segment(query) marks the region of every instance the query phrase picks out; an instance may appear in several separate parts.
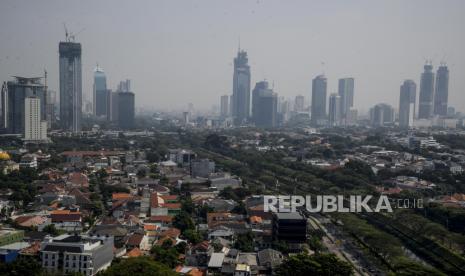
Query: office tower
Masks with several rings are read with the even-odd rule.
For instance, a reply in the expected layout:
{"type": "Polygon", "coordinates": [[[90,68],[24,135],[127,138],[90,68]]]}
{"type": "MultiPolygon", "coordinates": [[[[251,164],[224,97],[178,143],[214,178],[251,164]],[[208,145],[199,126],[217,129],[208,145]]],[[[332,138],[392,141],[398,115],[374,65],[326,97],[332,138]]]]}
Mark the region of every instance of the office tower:
{"type": "Polygon", "coordinates": [[[24,106],[24,139],[27,141],[39,141],[47,139],[47,120],[41,120],[41,105],[40,98],[36,96],[30,96],[25,98],[24,106]]]}
{"type": "Polygon", "coordinates": [[[303,112],[305,108],[305,97],[303,95],[299,95],[295,97],[294,111],[297,112],[303,112]]]}
{"type": "Polygon", "coordinates": [[[111,98],[111,111],[110,113],[111,121],[117,124],[118,122],[118,115],[119,117],[118,108],[118,103],[119,105],[118,96],[118,91],[114,92],[110,90],[111,98]]]}
{"type": "Polygon", "coordinates": [[[220,113],[222,117],[227,117],[229,113],[229,96],[227,95],[223,95],[222,97],[221,95],[220,109],[220,113]]]}
{"type": "Polygon", "coordinates": [[[45,86],[40,81],[41,77],[28,78],[22,77],[15,77],[15,81],[8,81],[2,90],[2,101],[4,101],[3,108],[4,128],[6,129],[6,133],[15,134],[24,134],[25,124],[25,98],[33,96],[39,97],[41,106],[40,119],[42,120],[46,120],[46,103],[45,86]]]}
{"type": "Polygon", "coordinates": [[[0,93],[0,130],[5,131],[7,126],[7,114],[8,94],[8,87],[7,82],[3,82],[2,87],[0,93]]]}
{"type": "Polygon", "coordinates": [[[82,88],[81,65],[81,45],[82,44],[68,41],[59,43],[59,49],[60,99],[60,121],[61,127],[64,131],[81,132],[82,104],[82,88]]]}
{"type": "Polygon", "coordinates": [[[443,62],[439,67],[437,71],[436,78],[436,84],[434,98],[434,115],[447,116],[448,93],[449,73],[448,66],[443,62]]]}
{"type": "Polygon", "coordinates": [[[339,93],[341,103],[340,108],[340,112],[341,118],[345,120],[348,111],[353,107],[354,97],[354,78],[343,78],[338,80],[338,95],[339,93]]]}
{"type": "Polygon", "coordinates": [[[370,120],[372,125],[375,126],[383,126],[388,124],[392,124],[394,121],[394,109],[389,105],[387,104],[381,103],[376,105],[370,109],[370,120]]]}
{"type": "Polygon", "coordinates": [[[314,126],[319,126],[326,125],[326,108],[327,86],[327,80],[324,75],[320,75],[313,79],[312,84],[312,92],[311,115],[311,124],[314,126]]]}
{"type": "Polygon", "coordinates": [[[402,84],[400,88],[399,109],[399,126],[404,127],[409,127],[413,126],[414,117],[415,117],[416,93],[416,85],[414,81],[410,80],[405,80],[403,84],[402,84]]]}
{"type": "Polygon", "coordinates": [[[419,110],[418,119],[428,119],[432,116],[433,112],[433,105],[434,83],[434,78],[433,67],[430,62],[424,65],[424,71],[421,76],[419,100],[419,110]]]}
{"type": "Polygon", "coordinates": [[[261,127],[277,127],[277,117],[278,99],[277,94],[268,88],[268,84],[265,80],[257,83],[253,91],[253,99],[252,103],[253,115],[253,120],[256,126],[261,127]]]}
{"type": "Polygon", "coordinates": [[[93,114],[98,117],[102,117],[108,120],[110,119],[111,99],[111,91],[107,89],[106,80],[106,76],[102,68],[100,68],[97,66],[94,71],[93,99],[93,114]]]}
{"type": "Polygon", "coordinates": [[[341,121],[341,96],[338,94],[334,93],[330,95],[329,100],[329,125],[332,126],[336,126],[340,125],[341,121]]]}
{"type": "Polygon", "coordinates": [[[129,91],[130,87],[130,83],[127,81],[121,83],[126,83],[126,85],[119,86],[119,89],[125,89],[123,90],[117,91],[117,97],[116,95],[117,105],[117,119],[118,127],[122,129],[129,129],[134,128],[135,112],[135,95],[133,92],[129,91]]]}
{"type": "Polygon", "coordinates": [[[241,124],[247,121],[250,115],[250,93],[251,79],[250,68],[248,64],[248,60],[247,53],[244,51],[239,49],[237,56],[234,60],[233,87],[233,104],[232,115],[236,124],[241,124]]]}

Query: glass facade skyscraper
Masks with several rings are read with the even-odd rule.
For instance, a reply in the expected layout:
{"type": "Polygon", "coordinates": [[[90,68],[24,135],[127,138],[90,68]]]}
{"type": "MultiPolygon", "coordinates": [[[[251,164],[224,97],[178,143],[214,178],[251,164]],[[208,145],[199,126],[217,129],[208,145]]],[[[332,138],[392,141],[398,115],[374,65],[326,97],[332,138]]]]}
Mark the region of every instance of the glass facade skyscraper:
{"type": "Polygon", "coordinates": [[[400,88],[399,107],[399,126],[404,127],[409,127],[413,126],[414,119],[416,110],[416,85],[414,81],[410,80],[405,80],[400,88]]]}
{"type": "Polygon", "coordinates": [[[434,76],[433,67],[430,63],[424,64],[424,71],[421,76],[420,88],[419,101],[419,110],[418,119],[428,119],[432,116],[433,112],[433,107],[434,85],[434,76]]]}
{"type": "Polygon", "coordinates": [[[59,42],[59,70],[60,78],[59,76],[60,88],[60,123],[62,130],[66,131],[77,132],[81,131],[82,105],[82,86],[81,63],[81,44],[73,42],[59,42]]]}
{"type": "Polygon", "coordinates": [[[241,124],[245,122],[249,118],[250,114],[250,94],[251,78],[250,67],[248,64],[248,59],[247,54],[244,50],[239,50],[237,56],[234,60],[233,87],[233,92],[232,115],[234,118],[235,124],[241,124]]]}
{"type": "Polygon", "coordinates": [[[447,65],[441,64],[437,70],[436,79],[435,93],[434,100],[434,115],[447,116],[448,94],[449,75],[449,71],[447,65]]]}

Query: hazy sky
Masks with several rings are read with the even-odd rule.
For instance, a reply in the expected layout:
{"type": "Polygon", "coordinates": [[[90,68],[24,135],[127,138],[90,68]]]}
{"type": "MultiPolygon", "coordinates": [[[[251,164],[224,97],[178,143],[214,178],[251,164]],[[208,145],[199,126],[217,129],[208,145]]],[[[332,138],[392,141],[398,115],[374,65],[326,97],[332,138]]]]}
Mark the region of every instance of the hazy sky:
{"type": "Polygon", "coordinates": [[[35,76],[42,74],[44,67],[49,71],[49,88],[58,91],[58,42],[64,39],[63,21],[69,30],[77,32],[85,28],[75,39],[82,44],[83,94],[91,99],[93,69],[97,62],[106,71],[109,87],[115,88],[119,80],[131,78],[137,107],[148,106],[165,109],[186,108],[189,101],[199,108],[208,108],[213,104],[219,105],[220,95],[232,93],[232,61],[237,51],[239,36],[242,48],[248,52],[252,75],[252,85],[265,78],[275,84],[275,90],[280,96],[291,97],[301,93],[308,99],[311,94],[311,79],[323,72],[328,76],[328,94],[337,91],[337,79],[343,77],[355,77],[355,107],[365,111],[378,102],[388,102],[398,109],[399,87],[404,79],[414,79],[419,89],[419,80],[425,59],[432,59],[435,69],[441,60],[447,61],[450,71],[449,104],[465,112],[465,0],[426,1],[392,1],[270,1],[232,1],[113,1],[10,1],[0,0],[0,80],[7,80],[13,75],[35,76]]]}

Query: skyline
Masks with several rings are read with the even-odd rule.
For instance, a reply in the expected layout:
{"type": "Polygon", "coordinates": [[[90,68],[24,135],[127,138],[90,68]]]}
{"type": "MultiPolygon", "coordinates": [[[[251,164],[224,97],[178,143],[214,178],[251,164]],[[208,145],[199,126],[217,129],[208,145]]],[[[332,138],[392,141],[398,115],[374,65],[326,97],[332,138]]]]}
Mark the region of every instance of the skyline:
{"type": "Polygon", "coordinates": [[[2,3],[0,33],[5,39],[0,48],[0,76],[3,81],[11,80],[11,75],[32,76],[42,75],[44,67],[48,72],[48,85],[51,90],[58,91],[58,42],[64,40],[63,21],[69,30],[76,33],[85,28],[75,39],[82,47],[83,98],[92,100],[93,70],[97,62],[105,69],[109,88],[115,89],[118,81],[128,78],[133,81],[133,90],[136,95],[136,106],[171,107],[181,110],[187,110],[187,103],[192,102],[196,109],[210,110],[211,105],[219,105],[220,95],[232,95],[233,59],[236,55],[238,41],[240,36],[241,46],[248,53],[252,85],[264,79],[275,84],[274,91],[280,95],[291,99],[300,94],[309,99],[311,95],[311,80],[324,72],[328,80],[328,95],[337,92],[338,78],[354,77],[355,81],[355,107],[364,114],[376,103],[385,102],[397,108],[399,97],[399,88],[405,79],[413,79],[418,85],[425,59],[432,59],[435,72],[443,59],[447,62],[450,72],[449,103],[459,111],[465,110],[465,99],[462,95],[465,85],[465,80],[459,77],[465,74],[465,41],[459,29],[465,21],[459,14],[465,5],[462,1],[450,1],[438,3],[427,1],[392,1],[373,4],[368,1],[300,3],[294,6],[271,1],[243,2],[142,2],[138,5],[121,2],[97,2],[92,10],[87,8],[90,2],[65,4],[55,1],[34,4],[19,1],[2,3]],[[17,24],[10,24],[19,13],[23,20],[17,24]],[[125,25],[116,19],[126,15],[125,25]],[[200,65],[204,70],[197,70],[200,65]]]}

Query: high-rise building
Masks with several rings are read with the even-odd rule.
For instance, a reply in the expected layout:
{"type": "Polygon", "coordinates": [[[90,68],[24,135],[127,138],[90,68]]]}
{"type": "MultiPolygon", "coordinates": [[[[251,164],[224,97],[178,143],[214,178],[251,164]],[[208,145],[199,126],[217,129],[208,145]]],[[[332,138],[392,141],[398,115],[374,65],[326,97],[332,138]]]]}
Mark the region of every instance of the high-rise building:
{"type": "Polygon", "coordinates": [[[116,110],[117,121],[118,127],[122,129],[130,129],[134,127],[135,115],[135,94],[127,89],[130,89],[130,85],[128,81],[120,83],[125,83],[128,85],[121,85],[117,87],[122,90],[117,91],[114,99],[116,102],[116,106],[117,112],[116,110]]]}
{"type": "Polygon", "coordinates": [[[311,122],[313,126],[319,126],[326,125],[326,109],[327,87],[327,80],[324,75],[320,75],[313,79],[312,84],[312,92],[311,115],[311,122]]]}
{"type": "Polygon", "coordinates": [[[0,130],[4,131],[6,129],[7,125],[7,115],[8,93],[8,87],[7,82],[3,82],[0,93],[0,130]]]}
{"type": "Polygon", "coordinates": [[[404,127],[409,127],[413,126],[414,117],[415,117],[416,93],[416,85],[414,81],[410,80],[405,80],[403,84],[402,84],[400,88],[399,109],[399,126],[404,127]]]}
{"type": "Polygon", "coordinates": [[[236,124],[241,124],[245,122],[249,118],[250,114],[250,92],[251,80],[250,67],[248,64],[248,60],[247,53],[244,51],[239,49],[237,56],[234,60],[233,87],[233,104],[232,115],[236,124]]]}
{"type": "Polygon", "coordinates": [[[66,131],[78,132],[81,131],[82,105],[82,87],[81,64],[81,45],[82,44],[68,41],[59,43],[59,69],[60,75],[59,79],[60,85],[60,120],[61,128],[66,131]]]}
{"type": "Polygon", "coordinates": [[[98,65],[94,71],[93,99],[93,112],[95,116],[99,117],[103,117],[108,120],[110,119],[111,99],[111,91],[107,89],[106,80],[106,76],[102,68],[99,68],[98,65]]]}
{"type": "Polygon", "coordinates": [[[41,120],[41,105],[40,98],[36,96],[30,96],[25,98],[24,107],[24,139],[27,141],[42,141],[47,139],[47,120],[41,120]]]}
{"type": "Polygon", "coordinates": [[[255,87],[253,91],[252,102],[252,112],[253,120],[256,126],[261,127],[277,127],[277,118],[278,98],[276,93],[269,89],[268,82],[264,81],[260,81],[262,82],[257,82],[255,87]]]}
{"type": "Polygon", "coordinates": [[[446,64],[442,63],[439,67],[437,71],[436,78],[436,82],[434,100],[434,115],[447,116],[448,94],[449,72],[448,68],[446,64]]]}
{"type": "Polygon", "coordinates": [[[390,105],[382,103],[376,105],[370,109],[370,120],[372,125],[375,126],[383,126],[388,124],[392,124],[394,121],[394,109],[390,105]]]}
{"type": "Polygon", "coordinates": [[[433,112],[433,107],[434,85],[434,76],[433,67],[430,63],[424,64],[424,71],[421,76],[419,100],[419,110],[418,119],[428,119],[432,116],[433,112]]]}
{"type": "Polygon", "coordinates": [[[341,118],[345,121],[345,119],[347,116],[348,111],[353,107],[354,99],[354,78],[343,78],[338,80],[338,93],[340,97],[341,102],[340,109],[341,118]]]}
{"type": "Polygon", "coordinates": [[[46,120],[46,97],[45,86],[40,81],[41,77],[30,78],[20,77],[15,77],[15,81],[8,81],[4,86],[2,96],[2,102],[4,101],[2,113],[4,126],[6,133],[15,134],[24,134],[25,124],[25,98],[33,96],[40,98],[40,120],[46,120]]]}
{"type": "Polygon", "coordinates": [[[298,95],[295,97],[294,110],[296,112],[303,112],[305,108],[305,97],[302,95],[298,95]]]}
{"type": "Polygon", "coordinates": [[[341,96],[338,94],[334,93],[330,95],[329,100],[329,125],[332,126],[339,126],[341,122],[341,96]]]}
{"type": "Polygon", "coordinates": [[[220,115],[223,117],[227,117],[229,113],[229,95],[223,95],[222,97],[221,95],[220,110],[220,115]]]}

